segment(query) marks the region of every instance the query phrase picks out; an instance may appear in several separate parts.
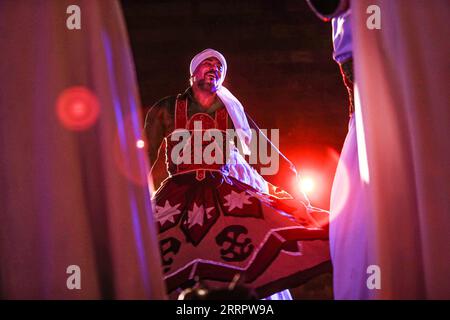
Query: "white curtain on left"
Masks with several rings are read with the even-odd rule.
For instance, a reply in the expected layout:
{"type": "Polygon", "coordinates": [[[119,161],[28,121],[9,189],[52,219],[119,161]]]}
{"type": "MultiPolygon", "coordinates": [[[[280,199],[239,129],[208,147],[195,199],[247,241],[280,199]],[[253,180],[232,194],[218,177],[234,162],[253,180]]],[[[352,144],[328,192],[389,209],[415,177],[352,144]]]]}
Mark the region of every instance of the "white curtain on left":
{"type": "MultiPolygon", "coordinates": [[[[138,143],[141,133],[141,114],[133,63],[124,21],[119,3],[115,1],[10,1],[0,2],[0,41],[1,45],[0,88],[0,299],[165,299],[160,258],[146,178],[148,170],[145,149],[138,143]],[[80,10],[80,29],[68,29],[66,22],[76,11],[66,9],[75,3],[80,10]]],[[[77,22],[71,19],[69,25],[77,22]]]]}

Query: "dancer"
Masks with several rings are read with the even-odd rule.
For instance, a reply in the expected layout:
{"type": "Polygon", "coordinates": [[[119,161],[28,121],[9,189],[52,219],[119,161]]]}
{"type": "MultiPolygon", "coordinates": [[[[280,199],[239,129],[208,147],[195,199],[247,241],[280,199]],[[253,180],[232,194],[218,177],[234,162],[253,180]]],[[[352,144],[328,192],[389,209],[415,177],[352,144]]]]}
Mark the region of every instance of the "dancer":
{"type": "MultiPolygon", "coordinates": [[[[227,64],[223,55],[212,49],[206,49],[195,56],[190,63],[190,87],[182,94],[166,98],[155,104],[147,114],[145,126],[150,160],[153,165],[157,161],[159,152],[165,147],[168,176],[153,196],[158,224],[160,245],[167,288],[172,297],[176,297],[177,290],[194,285],[195,280],[201,280],[211,288],[221,288],[227,286],[236,275],[240,275],[241,283],[255,291],[261,299],[281,290],[297,286],[329,268],[328,231],[308,214],[313,210],[306,196],[288,184],[280,188],[267,181],[251,166],[247,163],[236,146],[240,147],[245,155],[251,155],[260,151],[254,148],[256,139],[267,139],[245,113],[242,105],[236,97],[222,85],[227,71],[227,64]],[[233,136],[237,138],[236,143],[225,143],[231,141],[233,136]]],[[[296,175],[295,168],[269,141],[265,140],[280,157],[279,170],[277,174],[296,175]]],[[[266,180],[275,180],[269,174],[266,180]]]]}

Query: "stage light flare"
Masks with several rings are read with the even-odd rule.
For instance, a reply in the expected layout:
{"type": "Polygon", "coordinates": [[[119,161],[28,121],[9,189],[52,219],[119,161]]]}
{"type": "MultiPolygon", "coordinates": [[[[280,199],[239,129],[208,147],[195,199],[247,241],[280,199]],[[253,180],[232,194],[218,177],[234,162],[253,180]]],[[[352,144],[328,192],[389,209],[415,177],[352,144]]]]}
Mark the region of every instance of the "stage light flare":
{"type": "Polygon", "coordinates": [[[137,185],[142,186],[147,186],[148,182],[148,169],[146,161],[147,155],[145,151],[146,141],[139,132],[141,131],[139,126],[140,122],[139,110],[128,113],[117,119],[117,130],[113,141],[111,141],[112,145],[111,149],[113,158],[118,171],[127,179],[137,185]]]}
{"type": "Polygon", "coordinates": [[[145,143],[144,140],[140,139],[138,141],[137,139],[136,146],[137,148],[141,149],[145,147],[145,143]]]}
{"type": "Polygon", "coordinates": [[[303,176],[300,182],[300,186],[301,190],[307,194],[309,194],[314,191],[315,187],[315,182],[313,178],[309,176],[305,176],[304,178],[303,176]]]}
{"type": "Polygon", "coordinates": [[[292,148],[296,152],[289,158],[293,159],[298,172],[298,177],[294,182],[297,189],[305,194],[313,207],[334,211],[329,217],[330,221],[337,217],[346,207],[349,202],[351,182],[347,166],[342,163],[340,165],[339,171],[337,171],[340,155],[334,148],[329,147],[321,148],[313,147],[295,150],[296,146],[294,144],[292,148]]]}
{"type": "Polygon", "coordinates": [[[63,126],[70,130],[80,131],[85,130],[92,126],[98,119],[100,108],[98,100],[95,94],[87,88],[82,86],[74,86],[66,89],[59,94],[56,104],[56,112],[59,120],[63,126]]]}

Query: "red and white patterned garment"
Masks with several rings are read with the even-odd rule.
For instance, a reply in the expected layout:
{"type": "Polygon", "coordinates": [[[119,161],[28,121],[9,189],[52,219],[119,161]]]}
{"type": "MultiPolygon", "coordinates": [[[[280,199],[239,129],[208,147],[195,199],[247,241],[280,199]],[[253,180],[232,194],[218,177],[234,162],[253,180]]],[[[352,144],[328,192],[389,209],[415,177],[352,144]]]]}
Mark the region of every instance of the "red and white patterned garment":
{"type": "MultiPolygon", "coordinates": [[[[178,289],[193,285],[196,278],[202,280],[211,288],[220,288],[228,285],[237,273],[241,274],[243,284],[255,290],[259,297],[265,297],[280,290],[297,286],[312,277],[330,268],[328,231],[318,227],[306,227],[311,225],[306,220],[303,224],[293,216],[306,210],[302,203],[291,198],[282,198],[261,192],[229,175],[229,164],[176,164],[170,159],[175,144],[171,141],[170,136],[166,138],[166,158],[169,175],[154,195],[155,213],[159,229],[159,240],[167,289],[174,296],[178,289]]],[[[175,108],[175,131],[185,129],[193,134],[195,121],[201,121],[201,130],[215,129],[220,130],[226,140],[227,110],[223,108],[216,110],[214,119],[206,113],[195,113],[189,120],[187,114],[187,101],[178,99],[175,108]]],[[[208,147],[213,141],[202,142],[202,148],[208,147]]]]}

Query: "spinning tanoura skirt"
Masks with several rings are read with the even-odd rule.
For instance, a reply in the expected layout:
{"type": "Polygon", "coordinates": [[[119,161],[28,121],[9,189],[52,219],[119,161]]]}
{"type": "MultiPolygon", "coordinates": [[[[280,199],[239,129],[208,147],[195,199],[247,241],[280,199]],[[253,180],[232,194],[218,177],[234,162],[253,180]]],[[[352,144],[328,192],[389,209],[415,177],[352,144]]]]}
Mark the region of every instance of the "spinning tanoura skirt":
{"type": "Polygon", "coordinates": [[[190,286],[197,280],[203,281],[211,288],[221,288],[226,286],[232,281],[236,274],[240,274],[242,284],[254,290],[261,298],[283,289],[295,287],[330,268],[328,231],[319,227],[309,227],[286,212],[294,212],[293,200],[286,200],[258,192],[254,188],[218,171],[207,171],[203,180],[197,181],[195,172],[176,175],[166,179],[154,195],[155,213],[159,229],[159,241],[162,257],[164,276],[169,293],[175,294],[177,290],[190,286]]]}

